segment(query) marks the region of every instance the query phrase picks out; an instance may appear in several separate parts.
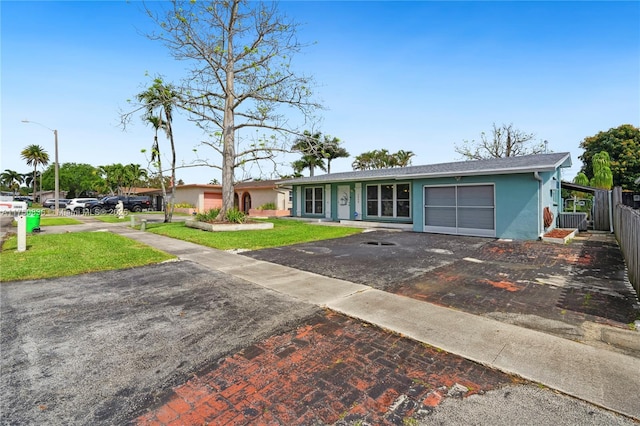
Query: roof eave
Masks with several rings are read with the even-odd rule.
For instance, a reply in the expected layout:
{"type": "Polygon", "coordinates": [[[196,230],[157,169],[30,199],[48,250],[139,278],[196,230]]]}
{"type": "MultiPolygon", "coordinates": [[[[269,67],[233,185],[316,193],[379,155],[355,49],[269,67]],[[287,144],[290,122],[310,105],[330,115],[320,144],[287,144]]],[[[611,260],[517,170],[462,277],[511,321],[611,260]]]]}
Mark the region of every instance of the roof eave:
{"type": "Polygon", "coordinates": [[[424,173],[403,175],[402,177],[397,177],[397,179],[410,178],[422,178],[420,177],[429,178],[451,177],[474,176],[498,175],[532,173],[535,172],[545,172],[557,170],[557,167],[546,166],[544,167],[528,167],[505,169],[494,169],[479,171],[446,172],[434,173],[424,173]]]}
{"type": "Polygon", "coordinates": [[[392,173],[386,175],[382,175],[358,178],[351,177],[320,179],[302,178],[299,180],[290,180],[278,182],[279,185],[325,184],[354,181],[396,180],[423,178],[432,178],[451,177],[466,176],[501,175],[519,173],[548,172],[554,171],[560,168],[566,168],[572,165],[570,153],[566,153],[562,158],[552,165],[531,166],[480,170],[475,170],[451,172],[417,173],[400,175],[392,173]]]}

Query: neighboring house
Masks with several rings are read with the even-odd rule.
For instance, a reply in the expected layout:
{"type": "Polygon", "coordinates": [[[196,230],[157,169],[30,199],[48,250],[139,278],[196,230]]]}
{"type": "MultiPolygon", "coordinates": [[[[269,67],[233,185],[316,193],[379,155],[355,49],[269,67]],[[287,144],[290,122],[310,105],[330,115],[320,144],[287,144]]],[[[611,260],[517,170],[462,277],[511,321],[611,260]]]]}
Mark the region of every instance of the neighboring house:
{"type": "Polygon", "coordinates": [[[137,187],[124,188],[121,194],[113,194],[116,195],[127,195],[144,196],[148,196],[151,194],[159,193],[161,194],[162,192],[160,188],[137,187]]]}
{"type": "MultiPolygon", "coordinates": [[[[257,215],[262,214],[256,209],[268,203],[276,204],[277,209],[269,215],[290,215],[291,201],[290,188],[276,187],[276,180],[252,181],[235,184],[234,189],[234,206],[243,212],[257,215]]],[[[200,184],[188,184],[175,187],[175,203],[180,204],[185,203],[193,205],[197,212],[202,212],[222,206],[222,185],[200,184]]]]}
{"type": "MultiPolygon", "coordinates": [[[[51,199],[55,198],[55,191],[53,190],[43,190],[45,191],[37,192],[37,194],[39,197],[39,201],[41,202],[47,199],[51,199]]],[[[66,195],[68,191],[64,191],[60,190],[59,193],[59,198],[66,198],[66,195]]]]}
{"type": "MultiPolygon", "coordinates": [[[[222,207],[222,189],[221,185],[203,184],[188,184],[186,185],[178,185],[175,189],[175,203],[180,204],[186,203],[195,207],[197,212],[203,212],[222,207]]],[[[166,194],[170,195],[170,189],[168,189],[166,194]]]]}
{"type": "Polygon", "coordinates": [[[266,204],[273,204],[277,207],[274,212],[272,208],[268,215],[275,216],[289,216],[292,207],[291,194],[291,187],[280,187],[276,185],[277,181],[273,180],[266,180],[264,181],[251,181],[239,183],[235,185],[234,204],[240,210],[251,215],[262,215],[263,213],[259,209],[266,204]]]}
{"type": "Polygon", "coordinates": [[[293,201],[292,216],[337,221],[367,221],[410,229],[414,231],[529,240],[538,238],[547,230],[553,228],[562,206],[560,189],[561,169],[572,165],[569,152],[544,154],[483,160],[329,174],[282,181],[278,184],[293,186],[293,201]]]}

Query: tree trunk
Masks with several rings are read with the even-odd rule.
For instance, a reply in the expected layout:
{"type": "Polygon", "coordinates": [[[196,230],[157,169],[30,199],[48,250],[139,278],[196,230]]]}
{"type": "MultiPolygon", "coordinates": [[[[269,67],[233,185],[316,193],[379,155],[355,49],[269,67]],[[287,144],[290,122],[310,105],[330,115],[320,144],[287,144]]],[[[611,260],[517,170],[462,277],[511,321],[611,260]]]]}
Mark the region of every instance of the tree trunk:
{"type": "Polygon", "coordinates": [[[164,181],[159,146],[157,140],[157,127],[156,132],[154,139],[154,146],[157,151],[157,160],[159,175],[161,186],[163,198],[163,204],[162,208],[164,215],[164,223],[169,223],[170,219],[168,215],[168,204],[166,187],[164,181]]]}
{"type": "Polygon", "coordinates": [[[167,131],[169,136],[171,146],[172,154],[171,179],[172,186],[171,187],[171,198],[172,202],[168,212],[165,215],[165,222],[171,222],[174,210],[175,202],[175,197],[176,177],[175,172],[176,154],[174,141],[172,129],[172,119],[167,112],[166,107],[165,110],[167,131]]]}
{"type": "Polygon", "coordinates": [[[234,173],[235,165],[234,110],[235,95],[234,90],[234,82],[235,76],[234,69],[235,63],[233,53],[233,39],[235,22],[237,17],[238,9],[238,3],[234,1],[229,18],[228,27],[227,51],[225,91],[225,97],[223,123],[222,135],[223,139],[222,172],[222,207],[217,218],[219,220],[225,220],[227,212],[233,209],[234,205],[234,173]]]}
{"type": "MultiPolygon", "coordinates": [[[[234,115],[232,107],[233,99],[232,93],[228,92],[225,104],[225,109],[223,121],[223,147],[222,170],[222,206],[217,220],[225,220],[227,211],[232,210],[234,205],[234,174],[235,152],[234,127],[234,115]]],[[[228,77],[227,84],[233,86],[233,80],[228,77]]]]}
{"type": "Polygon", "coordinates": [[[37,172],[37,162],[34,167],[33,178],[33,194],[32,198],[34,203],[36,200],[37,177],[36,179],[37,172]]]}

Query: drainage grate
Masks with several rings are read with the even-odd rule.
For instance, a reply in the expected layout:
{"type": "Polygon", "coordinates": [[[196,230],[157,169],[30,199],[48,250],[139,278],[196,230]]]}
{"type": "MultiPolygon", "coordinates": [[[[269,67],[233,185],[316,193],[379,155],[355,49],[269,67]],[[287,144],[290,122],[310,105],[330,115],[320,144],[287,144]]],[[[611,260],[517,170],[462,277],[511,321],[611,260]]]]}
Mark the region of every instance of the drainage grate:
{"type": "Polygon", "coordinates": [[[394,246],[397,244],[392,242],[376,241],[369,241],[362,244],[365,244],[363,245],[380,246],[394,246]]]}

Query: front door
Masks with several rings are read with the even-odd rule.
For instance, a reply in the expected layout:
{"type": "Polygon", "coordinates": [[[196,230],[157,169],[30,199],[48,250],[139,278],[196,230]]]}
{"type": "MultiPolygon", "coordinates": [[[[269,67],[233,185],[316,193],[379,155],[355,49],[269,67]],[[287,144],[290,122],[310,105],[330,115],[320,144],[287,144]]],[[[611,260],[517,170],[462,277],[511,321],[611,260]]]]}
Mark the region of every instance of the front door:
{"type": "Polygon", "coordinates": [[[243,211],[245,214],[249,214],[249,210],[251,209],[251,197],[249,193],[245,193],[243,196],[243,211]]]}
{"type": "Polygon", "coordinates": [[[338,217],[338,220],[346,220],[350,219],[350,185],[339,185],[337,188],[337,197],[338,209],[337,213],[338,217]]]}

